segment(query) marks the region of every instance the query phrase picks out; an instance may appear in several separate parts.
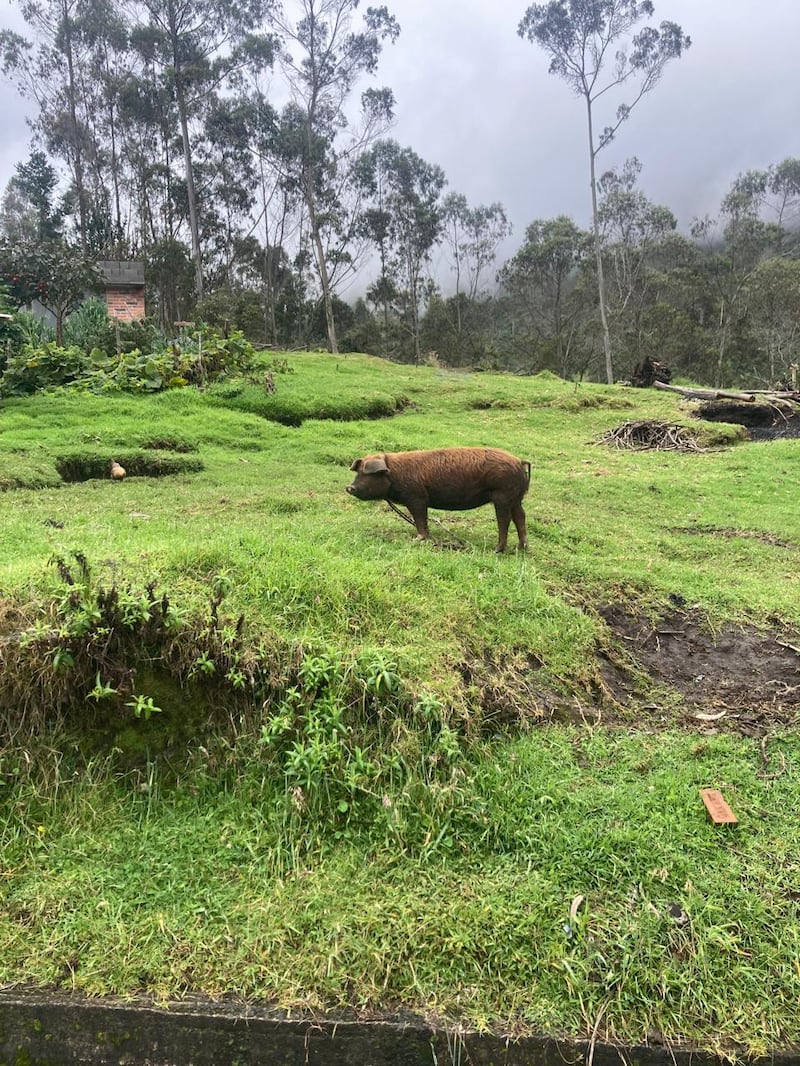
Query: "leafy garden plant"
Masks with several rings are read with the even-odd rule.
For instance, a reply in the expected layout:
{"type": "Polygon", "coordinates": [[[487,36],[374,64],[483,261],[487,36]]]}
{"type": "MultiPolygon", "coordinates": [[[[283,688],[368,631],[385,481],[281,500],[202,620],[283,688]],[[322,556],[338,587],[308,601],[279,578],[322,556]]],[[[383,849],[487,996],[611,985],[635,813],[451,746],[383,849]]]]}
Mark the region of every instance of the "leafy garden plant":
{"type": "Polygon", "coordinates": [[[209,330],[201,329],[189,339],[176,341],[158,351],[148,353],[135,348],[131,351],[109,354],[104,348],[95,347],[88,351],[77,345],[61,346],[51,343],[36,345],[27,344],[9,357],[0,381],[0,395],[22,396],[57,387],[78,391],[99,393],[116,392],[153,392],[189,385],[205,385],[231,375],[245,373],[252,365],[255,350],[239,331],[224,338],[209,330]]]}

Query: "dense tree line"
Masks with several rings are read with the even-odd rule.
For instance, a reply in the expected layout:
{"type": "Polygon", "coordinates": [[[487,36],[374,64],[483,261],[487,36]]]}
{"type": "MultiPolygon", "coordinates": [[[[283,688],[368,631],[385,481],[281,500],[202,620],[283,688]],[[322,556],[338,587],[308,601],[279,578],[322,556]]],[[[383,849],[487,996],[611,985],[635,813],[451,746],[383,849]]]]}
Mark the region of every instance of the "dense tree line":
{"type": "Polygon", "coordinates": [[[392,91],[375,83],[381,50],[396,40],[401,28],[385,6],[361,8],[357,0],[295,0],[290,13],[268,0],[20,0],[29,34],[0,33],[2,69],[37,106],[35,150],[9,183],[0,208],[0,273],[17,305],[38,296],[56,307],[59,322],[92,279],[91,262],[101,258],[142,258],[146,265],[149,306],[166,332],[186,318],[243,330],[255,341],[281,347],[326,345],[331,351],[358,349],[408,361],[507,368],[528,373],[548,369],[563,376],[626,377],[647,355],[666,363],[673,371],[709,384],[772,383],[786,378],[798,356],[800,321],[800,160],[790,159],[738,177],[714,217],[695,221],[690,234],[680,234],[670,208],[652,203],[640,187],[641,167],[636,159],[601,174],[596,156],[662,71],[690,42],[672,22],[632,32],[653,6],[642,0],[556,0],[529,8],[519,31],[551,56],[551,68],[584,97],[588,109],[593,203],[589,230],[567,217],[531,221],[516,252],[503,264],[495,260],[511,229],[502,204],[473,205],[449,187],[442,169],[386,136],[395,109],[392,91]],[[601,134],[592,131],[592,109],[607,83],[586,80],[587,67],[598,72],[612,43],[617,50],[613,77],[640,87],[601,134]],[[358,271],[368,279],[362,298],[346,304],[340,295],[358,271]],[[450,286],[430,277],[434,252],[451,264],[450,286]],[[619,38],[630,35],[627,68],[621,67],[619,38]]]}

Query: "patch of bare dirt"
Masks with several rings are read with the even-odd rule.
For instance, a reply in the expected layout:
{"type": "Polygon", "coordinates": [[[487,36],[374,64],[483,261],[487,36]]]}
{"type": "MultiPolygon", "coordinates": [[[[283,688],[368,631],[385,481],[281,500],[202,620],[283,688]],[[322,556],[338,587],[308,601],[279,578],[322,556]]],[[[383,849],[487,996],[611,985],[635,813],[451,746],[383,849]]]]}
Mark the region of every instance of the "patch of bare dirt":
{"type": "Polygon", "coordinates": [[[796,438],[800,436],[800,415],[796,400],[782,399],[765,399],[759,402],[752,399],[747,400],[719,399],[710,400],[699,405],[696,413],[698,417],[708,421],[733,423],[748,427],[751,439],[755,441],[796,438]]]}
{"type": "Polygon", "coordinates": [[[701,617],[691,611],[675,610],[656,622],[631,614],[619,606],[607,606],[599,612],[611,630],[619,656],[605,658],[603,680],[618,701],[643,693],[643,674],[650,678],[655,692],[675,697],[678,719],[690,727],[707,730],[733,730],[749,736],[761,736],[776,729],[800,725],[800,634],[751,626],[728,626],[712,632],[701,617]]]}
{"type": "Polygon", "coordinates": [[[759,542],[773,546],[792,549],[797,547],[796,544],[776,538],[769,534],[761,531],[708,526],[697,526],[693,527],[673,527],[671,532],[693,535],[711,535],[718,536],[728,539],[737,538],[758,540],[759,542]]]}

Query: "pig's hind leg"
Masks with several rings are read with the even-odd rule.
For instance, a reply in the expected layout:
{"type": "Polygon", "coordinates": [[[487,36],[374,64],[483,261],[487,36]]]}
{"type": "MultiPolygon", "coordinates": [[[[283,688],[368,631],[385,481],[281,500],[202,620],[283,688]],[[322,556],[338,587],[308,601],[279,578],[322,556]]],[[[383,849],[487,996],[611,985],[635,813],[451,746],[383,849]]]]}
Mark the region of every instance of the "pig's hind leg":
{"type": "Polygon", "coordinates": [[[496,549],[496,553],[502,553],[506,550],[509,526],[512,516],[512,508],[505,502],[495,501],[494,506],[496,515],[498,530],[498,544],[496,549]]]}
{"type": "Polygon", "coordinates": [[[511,506],[511,514],[519,539],[519,546],[522,551],[528,547],[526,520],[524,509],[519,502],[511,506]]]}

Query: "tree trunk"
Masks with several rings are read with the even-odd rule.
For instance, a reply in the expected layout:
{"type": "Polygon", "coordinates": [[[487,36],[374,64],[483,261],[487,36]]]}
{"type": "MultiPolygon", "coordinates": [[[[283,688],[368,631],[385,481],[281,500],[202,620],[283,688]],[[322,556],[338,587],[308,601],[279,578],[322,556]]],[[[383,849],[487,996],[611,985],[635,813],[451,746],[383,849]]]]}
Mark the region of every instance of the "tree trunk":
{"type": "MultiPolygon", "coordinates": [[[[110,175],[113,187],[115,240],[123,233],[120,186],[120,172],[117,123],[116,111],[114,103],[114,95],[110,88],[112,77],[107,46],[104,44],[102,55],[102,71],[106,89],[105,95],[108,111],[107,116],[109,137],[111,150],[110,175]]],[[[129,233],[125,236],[130,237],[129,233]]]]}
{"type": "MultiPolygon", "coordinates": [[[[389,301],[387,289],[388,284],[387,273],[387,261],[385,240],[381,238],[379,247],[382,309],[383,313],[383,353],[384,357],[388,358],[389,348],[389,301]]],[[[382,211],[382,201],[380,207],[382,211]]]]}
{"type": "Polygon", "coordinates": [[[460,256],[458,248],[458,235],[457,224],[454,222],[454,238],[453,243],[456,274],[455,300],[456,312],[456,326],[457,336],[460,344],[462,336],[462,326],[460,296],[460,256]]]}
{"type": "Polygon", "coordinates": [[[179,115],[184,156],[185,176],[190,227],[192,242],[192,253],[195,269],[195,296],[198,301],[203,299],[203,285],[202,264],[195,187],[188,124],[188,118],[181,63],[178,50],[178,34],[175,18],[174,4],[169,4],[169,20],[175,82],[175,97],[179,115]]]}
{"type": "MultiPolygon", "coordinates": [[[[762,394],[762,390],[747,392],[727,391],[716,389],[680,387],[656,380],[651,383],[653,388],[676,393],[687,398],[706,399],[732,399],[747,402],[754,402],[757,394],[762,394]]],[[[791,398],[792,393],[769,392],[764,394],[775,396],[777,398],[791,398]]]]}
{"type": "Polygon", "coordinates": [[[82,254],[85,259],[88,253],[86,196],[83,172],[83,163],[77,117],[74,60],[72,46],[72,27],[68,5],[65,0],[63,7],[64,52],[67,61],[68,75],[68,100],[72,137],[73,169],[78,200],[80,240],[82,254]]]}
{"type": "Polygon", "coordinates": [[[195,293],[197,301],[202,300],[204,293],[201,254],[195,190],[187,116],[183,88],[180,82],[180,73],[176,78],[176,101],[178,106],[183,146],[189,219],[192,242],[192,253],[195,269],[195,293]]]}
{"type": "Polygon", "coordinates": [[[725,314],[725,304],[723,299],[720,311],[720,333],[715,380],[715,386],[721,389],[722,383],[724,358],[726,350],[728,324],[728,320],[725,314]]]}
{"type": "Polygon", "coordinates": [[[309,222],[323,297],[329,346],[331,354],[338,355],[338,350],[329,275],[321,236],[317,219],[312,170],[307,165],[305,175],[304,188],[309,216],[309,222]]]}
{"type": "Polygon", "coordinates": [[[265,340],[277,348],[277,324],[276,311],[275,268],[277,260],[278,248],[273,245],[270,234],[270,224],[268,206],[267,187],[263,156],[259,161],[259,167],[264,223],[263,287],[264,301],[264,332],[265,340]]]}
{"type": "Polygon", "coordinates": [[[590,180],[592,204],[592,217],[598,288],[599,306],[601,319],[607,381],[609,385],[614,384],[613,358],[607,315],[604,275],[602,257],[602,249],[600,236],[595,166],[596,154],[594,146],[591,101],[587,91],[586,95],[589,142],[590,180]]]}
{"type": "Polygon", "coordinates": [[[421,353],[419,337],[419,311],[418,307],[419,273],[414,265],[409,265],[409,287],[411,320],[411,324],[414,347],[414,359],[415,365],[419,366],[421,362],[421,353]]]}
{"type": "Polygon", "coordinates": [[[112,105],[110,109],[110,129],[112,160],[112,177],[114,190],[115,222],[118,234],[122,233],[122,219],[121,202],[119,182],[119,172],[117,143],[117,134],[114,110],[112,105]]]}
{"type": "Polygon", "coordinates": [[[277,331],[276,306],[274,279],[274,252],[267,235],[264,260],[264,286],[265,308],[265,339],[272,345],[277,347],[277,331]]]}

